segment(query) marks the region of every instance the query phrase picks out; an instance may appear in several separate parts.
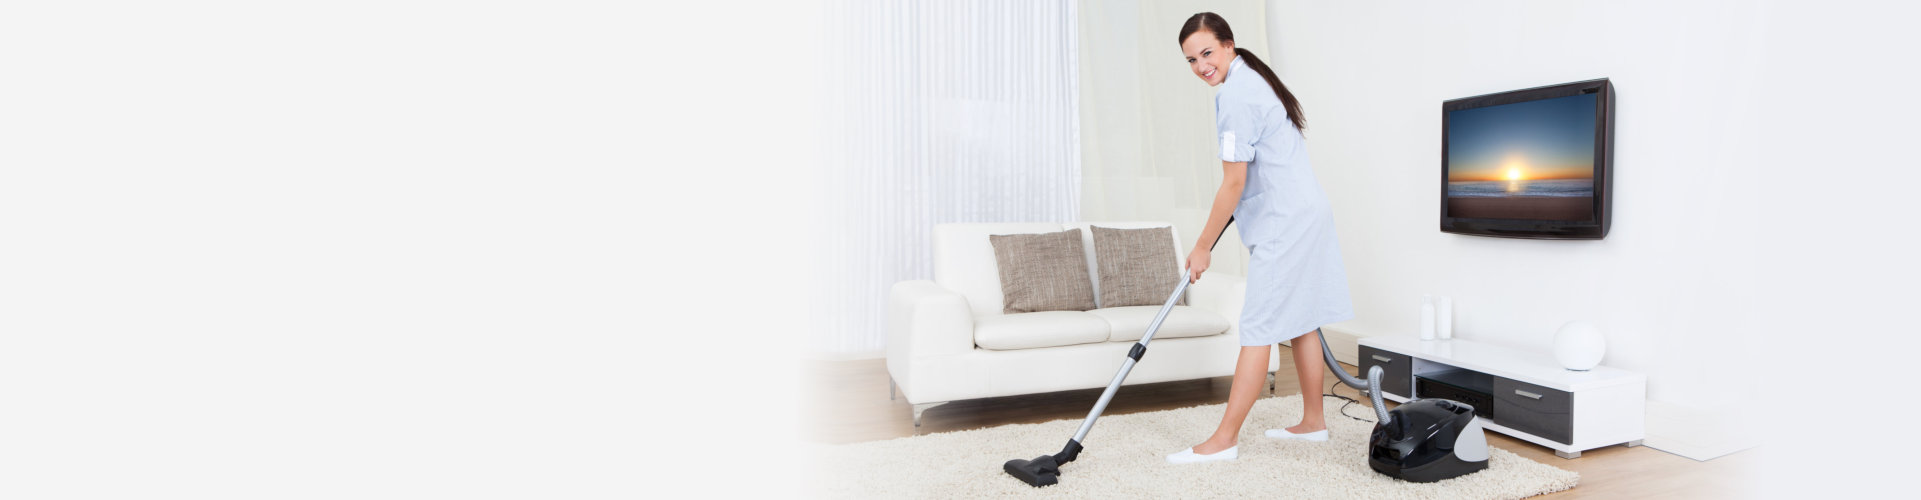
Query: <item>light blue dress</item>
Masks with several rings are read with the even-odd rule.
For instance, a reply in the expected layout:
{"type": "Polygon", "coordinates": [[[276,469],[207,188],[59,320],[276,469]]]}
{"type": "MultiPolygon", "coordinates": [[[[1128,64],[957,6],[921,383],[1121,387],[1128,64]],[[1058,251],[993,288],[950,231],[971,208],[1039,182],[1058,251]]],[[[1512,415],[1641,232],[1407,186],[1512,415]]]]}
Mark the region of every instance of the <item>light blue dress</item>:
{"type": "Polygon", "coordinates": [[[1223,161],[1248,162],[1246,185],[1234,214],[1240,237],[1250,252],[1245,303],[1239,326],[1241,346],[1272,345],[1304,335],[1326,324],[1355,318],[1329,203],[1313,174],[1302,134],[1289,121],[1285,107],[1261,75],[1236,56],[1215,98],[1220,157],[1223,161]]]}

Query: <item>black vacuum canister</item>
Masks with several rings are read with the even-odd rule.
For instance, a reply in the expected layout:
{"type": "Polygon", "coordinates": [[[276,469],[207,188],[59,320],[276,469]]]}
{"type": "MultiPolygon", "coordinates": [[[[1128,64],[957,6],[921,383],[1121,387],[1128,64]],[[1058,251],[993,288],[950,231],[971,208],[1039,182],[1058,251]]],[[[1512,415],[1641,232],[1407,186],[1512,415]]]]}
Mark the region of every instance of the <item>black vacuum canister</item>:
{"type": "Polygon", "coordinates": [[[1473,406],[1442,399],[1422,399],[1403,404],[1389,412],[1390,422],[1375,427],[1370,438],[1369,464],[1372,470],[1411,482],[1432,482],[1464,475],[1488,468],[1488,452],[1483,429],[1476,419],[1473,406]]]}

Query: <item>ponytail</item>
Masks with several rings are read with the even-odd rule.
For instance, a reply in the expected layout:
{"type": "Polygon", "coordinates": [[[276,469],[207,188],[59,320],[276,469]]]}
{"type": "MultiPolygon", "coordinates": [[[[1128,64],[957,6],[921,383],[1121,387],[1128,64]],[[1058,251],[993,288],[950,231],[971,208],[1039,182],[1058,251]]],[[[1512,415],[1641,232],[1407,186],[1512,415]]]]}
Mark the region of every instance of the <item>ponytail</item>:
{"type": "Polygon", "coordinates": [[[1246,64],[1257,72],[1269,84],[1285,107],[1289,119],[1298,131],[1304,132],[1306,127],[1304,117],[1297,99],[1278,78],[1273,71],[1249,50],[1237,47],[1234,52],[1245,60],[1246,64]]]}
{"type": "MultiPolygon", "coordinates": [[[[1240,57],[1266,81],[1283,104],[1289,119],[1298,131],[1304,132],[1306,127],[1304,116],[1298,101],[1266,64],[1247,49],[1236,47],[1234,52],[1240,57]]],[[[1234,40],[1232,32],[1224,18],[1211,12],[1204,12],[1193,15],[1183,25],[1176,43],[1184,43],[1187,38],[1196,32],[1205,31],[1212,33],[1219,42],[1231,44],[1234,40]]]]}

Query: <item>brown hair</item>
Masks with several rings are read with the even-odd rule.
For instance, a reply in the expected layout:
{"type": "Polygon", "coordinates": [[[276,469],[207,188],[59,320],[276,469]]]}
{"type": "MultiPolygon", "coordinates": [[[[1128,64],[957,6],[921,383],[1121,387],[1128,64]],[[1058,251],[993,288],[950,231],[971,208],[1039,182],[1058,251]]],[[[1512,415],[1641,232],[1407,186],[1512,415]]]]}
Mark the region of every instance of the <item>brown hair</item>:
{"type": "MultiPolygon", "coordinates": [[[[1234,51],[1269,84],[1285,107],[1289,119],[1298,130],[1304,132],[1306,127],[1305,119],[1298,101],[1265,63],[1248,50],[1237,46],[1234,51]]],[[[1183,43],[1194,33],[1202,31],[1210,32],[1221,42],[1233,42],[1233,34],[1224,18],[1211,12],[1203,12],[1191,16],[1183,25],[1176,43],[1183,43]]]]}

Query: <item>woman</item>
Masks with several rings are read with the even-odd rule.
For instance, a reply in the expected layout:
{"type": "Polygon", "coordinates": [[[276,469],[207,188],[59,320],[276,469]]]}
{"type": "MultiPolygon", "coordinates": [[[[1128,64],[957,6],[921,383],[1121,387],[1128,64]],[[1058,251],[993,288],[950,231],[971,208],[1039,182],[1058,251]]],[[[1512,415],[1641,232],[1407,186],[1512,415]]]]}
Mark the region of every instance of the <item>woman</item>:
{"type": "Polygon", "coordinates": [[[1303,136],[1304,120],[1299,103],[1268,67],[1250,51],[1237,47],[1227,21],[1212,12],[1190,17],[1180,31],[1179,44],[1193,72],[1209,85],[1219,87],[1215,101],[1219,148],[1225,174],[1200,239],[1189,253],[1190,280],[1197,281],[1210,264],[1211,235],[1219,235],[1232,215],[1250,252],[1245,303],[1239,326],[1241,348],[1224,417],[1212,436],[1202,443],[1166,457],[1174,464],[1236,459],[1239,431],[1265,380],[1271,344],[1293,339],[1292,350],[1301,386],[1304,419],[1296,426],[1266,431],[1270,438],[1327,441],[1321,393],[1324,362],[1317,330],[1322,325],[1354,318],[1329,206],[1311,170],[1303,136]]]}

